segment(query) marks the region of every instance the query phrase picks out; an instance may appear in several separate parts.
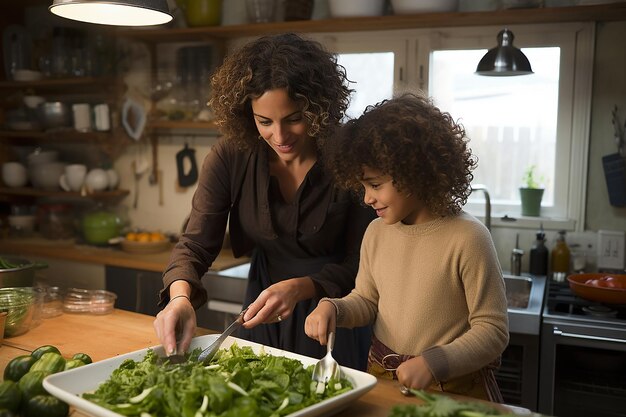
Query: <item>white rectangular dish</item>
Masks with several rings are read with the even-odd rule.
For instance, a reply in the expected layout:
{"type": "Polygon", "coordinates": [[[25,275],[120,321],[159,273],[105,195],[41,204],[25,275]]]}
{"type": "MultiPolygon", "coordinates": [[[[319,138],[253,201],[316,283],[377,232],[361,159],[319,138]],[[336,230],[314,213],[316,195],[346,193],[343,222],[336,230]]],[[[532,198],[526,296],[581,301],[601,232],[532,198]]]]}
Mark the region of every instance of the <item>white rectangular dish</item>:
{"type": "MultiPolygon", "coordinates": [[[[147,352],[147,348],[48,376],[43,381],[44,388],[51,394],[62,400],[81,411],[95,417],[124,417],[119,414],[99,406],[81,397],[83,393],[93,391],[102,383],[106,381],[114,370],[126,359],[141,361],[147,352]]],[[[343,376],[351,382],[354,388],[349,391],[298,411],[289,415],[291,417],[310,417],[323,415],[325,416],[337,413],[374,387],[377,381],[375,377],[367,373],[349,368],[341,367],[343,376]]],[[[316,363],[317,359],[278,349],[268,347],[241,339],[228,337],[221,348],[227,348],[235,342],[240,346],[250,346],[258,355],[262,348],[265,353],[276,356],[283,356],[301,361],[305,367],[316,363]]],[[[208,347],[219,335],[207,335],[194,338],[190,349],[208,347]]],[[[159,345],[152,348],[159,356],[164,356],[163,347],[159,345]]]]}

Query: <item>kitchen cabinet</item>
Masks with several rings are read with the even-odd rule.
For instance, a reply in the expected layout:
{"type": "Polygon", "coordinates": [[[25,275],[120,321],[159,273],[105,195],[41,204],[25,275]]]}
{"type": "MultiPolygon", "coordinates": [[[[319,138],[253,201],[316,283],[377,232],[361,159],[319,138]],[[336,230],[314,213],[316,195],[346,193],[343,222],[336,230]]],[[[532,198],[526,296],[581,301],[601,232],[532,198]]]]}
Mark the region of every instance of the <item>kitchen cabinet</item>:
{"type": "Polygon", "coordinates": [[[105,270],[106,290],[111,291],[117,294],[116,307],[125,310],[155,316],[160,309],[157,305],[159,292],[163,287],[161,272],[157,272],[112,266],[106,266],[105,270]]]}

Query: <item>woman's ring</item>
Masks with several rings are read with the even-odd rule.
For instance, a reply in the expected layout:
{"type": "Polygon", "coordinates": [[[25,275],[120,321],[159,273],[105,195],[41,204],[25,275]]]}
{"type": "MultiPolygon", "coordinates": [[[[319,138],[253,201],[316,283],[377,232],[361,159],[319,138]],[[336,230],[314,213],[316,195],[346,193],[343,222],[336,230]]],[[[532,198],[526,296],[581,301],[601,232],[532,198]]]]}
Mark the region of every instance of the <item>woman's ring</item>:
{"type": "Polygon", "coordinates": [[[276,318],[276,319],[278,322],[282,321],[282,319],[281,315],[277,315],[276,318]]]}

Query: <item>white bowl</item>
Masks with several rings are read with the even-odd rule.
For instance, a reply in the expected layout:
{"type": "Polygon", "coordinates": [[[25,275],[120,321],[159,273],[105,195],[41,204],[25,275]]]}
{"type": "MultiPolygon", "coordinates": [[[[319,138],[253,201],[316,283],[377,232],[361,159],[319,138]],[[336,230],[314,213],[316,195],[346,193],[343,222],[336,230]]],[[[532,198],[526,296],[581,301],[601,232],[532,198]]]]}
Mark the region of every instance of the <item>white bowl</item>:
{"type": "Polygon", "coordinates": [[[383,0],[363,0],[357,1],[335,0],[329,0],[329,6],[330,16],[334,18],[341,17],[351,17],[374,16],[379,16],[383,14],[385,1],[383,0]]]}
{"type": "Polygon", "coordinates": [[[25,231],[33,231],[35,227],[36,215],[8,215],[8,222],[11,227],[16,230],[25,231]]]}
{"type": "Polygon", "coordinates": [[[88,172],[85,180],[85,184],[87,188],[91,191],[101,191],[106,189],[109,185],[109,178],[105,170],[100,168],[95,168],[88,172]]]}
{"type": "Polygon", "coordinates": [[[64,172],[65,166],[67,164],[60,162],[48,162],[35,164],[29,166],[29,173],[31,182],[34,187],[39,188],[53,190],[59,189],[59,179],[64,172]]]}
{"type": "Polygon", "coordinates": [[[395,14],[411,14],[418,13],[441,12],[449,12],[457,10],[458,0],[390,0],[395,14]]]}
{"type": "Polygon", "coordinates": [[[17,162],[7,162],[2,165],[2,179],[5,185],[9,187],[21,187],[25,186],[28,180],[27,170],[21,163],[17,162]]]}
{"type": "Polygon", "coordinates": [[[14,71],[13,77],[15,81],[34,81],[41,80],[43,77],[42,72],[25,69],[19,69],[14,71]]]}
{"type": "Polygon", "coordinates": [[[27,107],[32,109],[36,109],[38,105],[44,102],[45,102],[45,98],[41,96],[31,95],[27,95],[23,97],[23,99],[24,103],[27,107]]]}

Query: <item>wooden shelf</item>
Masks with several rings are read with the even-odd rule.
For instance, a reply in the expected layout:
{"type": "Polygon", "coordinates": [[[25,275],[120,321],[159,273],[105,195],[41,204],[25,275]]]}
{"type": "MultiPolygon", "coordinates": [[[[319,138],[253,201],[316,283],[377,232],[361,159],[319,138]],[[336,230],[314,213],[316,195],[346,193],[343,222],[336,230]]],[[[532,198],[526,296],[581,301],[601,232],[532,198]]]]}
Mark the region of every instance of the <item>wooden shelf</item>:
{"type": "Polygon", "coordinates": [[[105,91],[116,90],[110,88],[113,86],[122,85],[121,81],[116,78],[108,77],[75,77],[71,78],[46,78],[35,81],[0,81],[0,88],[5,90],[34,89],[44,91],[65,91],[70,88],[74,92],[84,87],[88,91],[94,91],[94,87],[107,87],[105,91]]]}
{"type": "Polygon", "coordinates": [[[488,12],[469,12],[427,13],[411,15],[393,15],[373,17],[345,18],[236,25],[188,28],[130,29],[117,29],[117,35],[150,42],[170,42],[216,40],[290,32],[309,33],[334,32],[374,31],[419,28],[506,25],[587,21],[617,21],[626,20],[626,2],[621,3],[553,8],[511,9],[488,12]]]}
{"type": "Polygon", "coordinates": [[[107,140],[111,137],[111,132],[81,132],[71,129],[61,129],[63,130],[40,131],[26,131],[0,130],[0,139],[3,139],[11,141],[20,141],[32,139],[37,141],[46,140],[58,142],[98,142],[107,140]]]}
{"type": "Polygon", "coordinates": [[[216,130],[217,128],[214,122],[210,121],[206,122],[196,121],[183,121],[161,120],[155,120],[150,122],[149,127],[152,129],[160,130],[161,129],[199,129],[216,130]]]}
{"type": "Polygon", "coordinates": [[[35,198],[42,197],[73,198],[85,198],[102,200],[111,199],[115,199],[127,196],[131,192],[128,190],[120,189],[82,194],[79,192],[69,192],[58,190],[48,190],[26,187],[14,188],[0,187],[0,196],[21,197],[31,197],[35,198]]]}
{"type": "Polygon", "coordinates": [[[157,135],[181,135],[204,136],[219,136],[220,134],[215,123],[211,121],[206,122],[192,121],[181,121],[159,120],[154,120],[147,125],[151,132],[157,135]]]}

